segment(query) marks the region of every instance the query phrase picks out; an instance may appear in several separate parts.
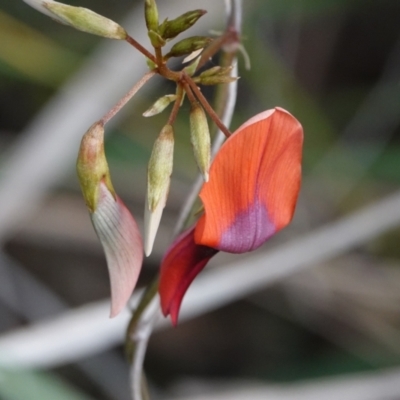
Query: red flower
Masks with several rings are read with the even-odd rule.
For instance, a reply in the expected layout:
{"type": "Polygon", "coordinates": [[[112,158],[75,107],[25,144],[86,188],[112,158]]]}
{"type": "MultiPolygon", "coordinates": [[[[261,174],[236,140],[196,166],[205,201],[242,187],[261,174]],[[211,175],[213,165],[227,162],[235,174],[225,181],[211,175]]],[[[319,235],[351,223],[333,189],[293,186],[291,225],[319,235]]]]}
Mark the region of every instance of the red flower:
{"type": "Polygon", "coordinates": [[[210,168],[209,182],[205,183],[200,193],[205,212],[194,227],[183,234],[172,244],[162,262],[159,292],[164,315],[171,315],[172,322],[176,324],[182,299],[189,285],[210,259],[219,250],[234,253],[242,253],[256,249],[277,232],[288,224],[293,217],[301,180],[301,163],[303,132],[301,125],[291,114],[279,107],[259,114],[242,125],[222,146],[210,168]]]}

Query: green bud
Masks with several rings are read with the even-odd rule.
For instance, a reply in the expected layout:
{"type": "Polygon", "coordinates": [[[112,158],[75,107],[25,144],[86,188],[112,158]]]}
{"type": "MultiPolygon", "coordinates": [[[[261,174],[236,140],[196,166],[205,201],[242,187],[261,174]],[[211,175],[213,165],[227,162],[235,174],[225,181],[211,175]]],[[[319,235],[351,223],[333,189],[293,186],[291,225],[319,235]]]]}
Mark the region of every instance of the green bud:
{"type": "Polygon", "coordinates": [[[231,72],[233,68],[232,66],[224,67],[217,66],[209,69],[203,72],[197,77],[195,79],[196,83],[199,83],[203,85],[214,85],[224,83],[230,83],[235,81],[240,78],[231,76],[231,72]]]}
{"type": "Polygon", "coordinates": [[[156,234],[159,226],[163,210],[165,206],[170,186],[170,177],[172,173],[173,165],[174,136],[172,125],[165,125],[159,135],[154,144],[148,167],[148,181],[147,196],[145,210],[144,226],[145,230],[144,238],[145,244],[145,252],[147,256],[151,253],[156,234]]]}
{"type": "Polygon", "coordinates": [[[190,113],[190,119],[191,141],[193,148],[196,161],[205,181],[207,182],[209,178],[209,174],[208,173],[210,165],[211,156],[210,141],[210,134],[206,115],[202,107],[198,104],[193,104],[190,113]]]}
{"type": "Polygon", "coordinates": [[[181,33],[187,30],[197,22],[199,18],[203,16],[207,11],[199,9],[200,10],[195,10],[187,12],[183,14],[175,19],[170,21],[166,20],[159,26],[159,33],[165,40],[169,40],[174,38],[181,33]]]}
{"type": "Polygon", "coordinates": [[[223,75],[230,75],[231,72],[233,68],[232,66],[226,67],[216,66],[204,71],[199,75],[201,78],[206,77],[218,75],[220,76],[223,75]]]}
{"type": "Polygon", "coordinates": [[[176,95],[165,95],[157,100],[150,108],[143,113],[144,118],[145,117],[150,117],[158,114],[165,110],[166,107],[172,102],[176,100],[176,95]]]}
{"type": "Polygon", "coordinates": [[[122,40],[126,39],[127,35],[126,31],[119,25],[113,21],[94,12],[88,9],[80,7],[76,7],[49,0],[24,0],[30,5],[61,23],[68,25],[76,29],[89,33],[108,38],[122,40]]]}
{"type": "Polygon", "coordinates": [[[208,69],[202,72],[199,76],[200,78],[203,77],[211,76],[216,74],[221,71],[222,67],[220,66],[215,66],[213,67],[208,69]]]}
{"type": "Polygon", "coordinates": [[[203,77],[202,79],[200,76],[198,82],[203,85],[214,85],[233,82],[239,79],[239,77],[236,77],[215,75],[213,76],[203,77]]]}
{"type": "Polygon", "coordinates": [[[112,185],[107,161],[104,150],[104,126],[99,122],[95,122],[84,135],[81,142],[77,162],[77,171],[80,184],[85,201],[87,206],[92,213],[96,210],[99,196],[99,185],[102,179],[112,194],[116,195],[112,185]]]}
{"type": "Polygon", "coordinates": [[[184,56],[204,47],[211,43],[212,39],[208,37],[200,36],[194,36],[182,40],[178,42],[172,47],[170,51],[166,56],[166,58],[184,56]]]}
{"type": "Polygon", "coordinates": [[[158,29],[159,19],[157,6],[155,0],[145,0],[145,19],[147,28],[149,31],[152,30],[156,32],[158,29]]]}
{"type": "Polygon", "coordinates": [[[164,196],[165,192],[168,192],[169,188],[170,177],[172,173],[173,163],[174,135],[172,126],[167,124],[163,128],[160,133],[153,146],[152,153],[149,161],[148,170],[148,203],[150,211],[154,211],[160,201],[164,196]]]}
{"type": "Polygon", "coordinates": [[[149,30],[148,33],[152,46],[158,48],[163,47],[166,43],[166,41],[156,32],[152,30],[149,30]]]}

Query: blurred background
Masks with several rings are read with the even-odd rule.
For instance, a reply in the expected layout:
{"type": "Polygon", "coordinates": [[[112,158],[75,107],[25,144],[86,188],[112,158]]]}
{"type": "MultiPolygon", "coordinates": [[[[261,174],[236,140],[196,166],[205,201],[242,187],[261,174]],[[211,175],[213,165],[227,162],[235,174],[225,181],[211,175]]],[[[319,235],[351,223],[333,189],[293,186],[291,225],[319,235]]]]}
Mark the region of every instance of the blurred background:
{"type": "MultiPolygon", "coordinates": [[[[212,273],[235,261],[250,272],[254,257],[273,273],[260,276],[258,284],[235,296],[236,281],[225,268],[224,285],[232,288],[231,299],[205,305],[204,312],[189,311],[175,330],[167,324],[152,335],[145,364],[148,380],[155,399],[400,399],[400,55],[399,2],[394,0],[249,0],[244,2],[243,42],[252,63],[248,71],[239,55],[239,95],[232,130],[257,112],[276,106],[285,107],[302,122],[305,133],[303,187],[293,224],[254,254],[244,257],[218,256],[203,274],[212,277],[212,273]]],[[[109,282],[104,256],[90,224],[75,173],[75,159],[82,134],[116,102],[147,69],[144,60],[129,44],[103,40],[58,24],[18,0],[0,4],[0,294],[0,399],[129,399],[129,379],[122,344],[128,314],[108,321],[109,282]]],[[[157,78],[134,98],[108,129],[106,148],[115,187],[142,226],[146,167],[153,143],[168,114],[146,119],[140,116],[159,96],[173,92],[172,86],[157,78]]],[[[178,120],[173,183],[153,255],[145,261],[139,286],[150,282],[170,241],[174,223],[197,172],[188,137],[188,122],[185,105],[178,120]]],[[[149,47],[142,18],[142,0],[71,0],[69,4],[87,7],[122,24],[132,36],[149,47]]],[[[223,1],[159,0],[162,19],[199,7],[209,10],[190,34],[224,30],[225,18],[223,1]]],[[[197,302],[207,302],[209,293],[205,285],[197,302]]]]}

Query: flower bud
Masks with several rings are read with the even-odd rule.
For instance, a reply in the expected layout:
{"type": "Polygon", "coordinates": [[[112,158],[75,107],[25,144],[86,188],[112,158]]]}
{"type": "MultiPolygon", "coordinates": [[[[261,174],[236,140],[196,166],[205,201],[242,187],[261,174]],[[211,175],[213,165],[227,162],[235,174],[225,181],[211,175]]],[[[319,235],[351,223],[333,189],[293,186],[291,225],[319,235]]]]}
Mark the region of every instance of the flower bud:
{"type": "Polygon", "coordinates": [[[155,0],[145,0],[145,19],[147,28],[149,31],[152,30],[156,32],[158,28],[159,19],[157,6],[155,0]]]}
{"type": "Polygon", "coordinates": [[[194,154],[199,168],[202,174],[205,181],[207,182],[209,177],[209,171],[211,155],[210,144],[210,136],[207,118],[203,109],[199,104],[193,104],[190,113],[191,142],[193,146],[194,154]]]}
{"type": "Polygon", "coordinates": [[[157,100],[150,108],[143,113],[144,118],[145,117],[150,117],[156,115],[160,113],[172,102],[176,100],[176,95],[165,95],[157,100]]]}
{"type": "Polygon", "coordinates": [[[102,180],[113,195],[116,195],[112,185],[108,166],[104,150],[104,128],[102,124],[98,122],[92,125],[82,138],[77,161],[77,171],[80,184],[85,201],[87,206],[92,213],[96,210],[99,198],[99,185],[102,180]]]}
{"type": "Polygon", "coordinates": [[[224,75],[213,75],[215,76],[199,77],[198,82],[203,85],[214,85],[233,82],[239,79],[239,77],[235,77],[224,75]]]}
{"type": "Polygon", "coordinates": [[[187,30],[197,22],[199,18],[203,16],[207,11],[199,9],[191,11],[185,13],[175,19],[170,21],[166,20],[159,26],[159,32],[162,37],[166,40],[172,39],[181,33],[187,30]]]}
{"type": "Polygon", "coordinates": [[[215,66],[213,67],[208,69],[202,72],[199,76],[200,77],[205,77],[214,75],[221,71],[222,67],[220,66],[215,66]]]}
{"type": "Polygon", "coordinates": [[[147,256],[151,253],[154,241],[160,222],[163,210],[165,206],[169,190],[170,182],[170,177],[172,173],[173,163],[174,135],[172,125],[165,125],[161,131],[154,144],[148,167],[148,180],[147,197],[145,209],[145,233],[144,237],[145,243],[145,252],[147,256]]]}
{"type": "Polygon", "coordinates": [[[165,46],[166,42],[156,31],[150,30],[149,29],[148,34],[149,38],[153,47],[158,48],[165,46]]]}
{"type": "Polygon", "coordinates": [[[210,68],[202,72],[199,76],[201,78],[218,75],[229,75],[231,72],[233,68],[232,66],[226,67],[216,66],[211,68],[210,68]]]}
{"type": "Polygon", "coordinates": [[[23,0],[27,3],[39,11],[51,17],[59,22],[85,32],[108,38],[114,39],[125,40],[127,36],[126,31],[119,25],[113,21],[94,12],[88,9],[80,7],[76,7],[50,0],[23,0]]]}
{"type": "Polygon", "coordinates": [[[205,47],[211,43],[212,39],[208,37],[200,36],[194,36],[182,40],[178,42],[172,47],[170,51],[166,56],[166,58],[183,56],[191,53],[197,50],[205,47]]]}

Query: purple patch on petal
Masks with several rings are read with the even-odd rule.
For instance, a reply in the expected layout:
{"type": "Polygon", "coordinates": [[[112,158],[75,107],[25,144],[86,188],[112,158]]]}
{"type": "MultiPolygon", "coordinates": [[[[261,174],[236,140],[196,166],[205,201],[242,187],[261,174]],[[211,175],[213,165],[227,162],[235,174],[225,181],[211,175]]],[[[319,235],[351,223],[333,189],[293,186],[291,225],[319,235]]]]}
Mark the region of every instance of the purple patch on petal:
{"type": "Polygon", "coordinates": [[[268,216],[268,212],[265,206],[256,200],[252,206],[238,214],[233,223],[223,234],[218,249],[224,251],[232,253],[241,253],[254,250],[259,247],[276,232],[276,227],[268,216]]]}

